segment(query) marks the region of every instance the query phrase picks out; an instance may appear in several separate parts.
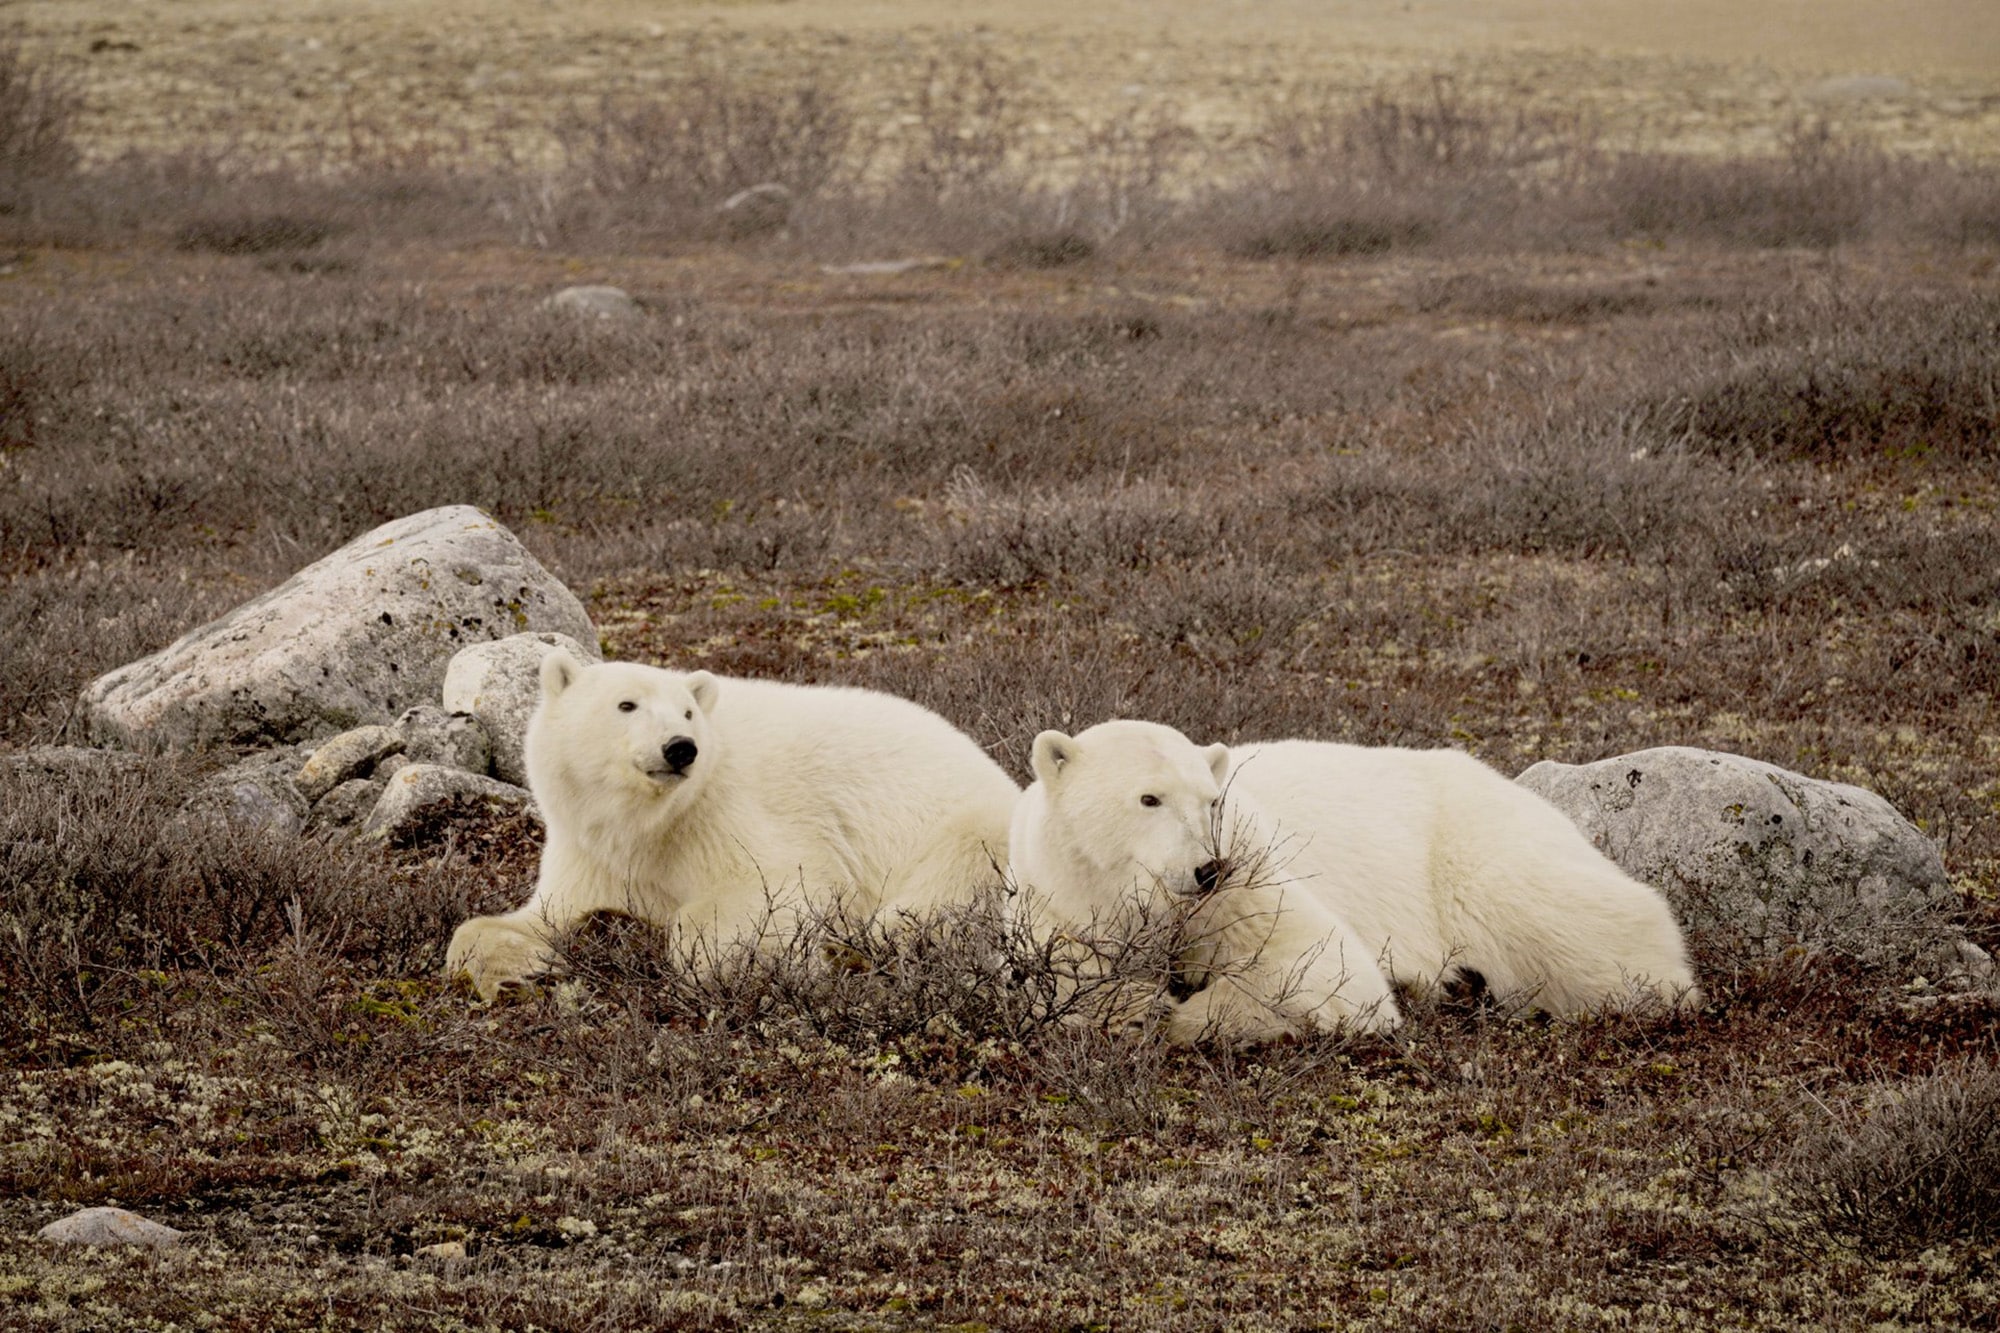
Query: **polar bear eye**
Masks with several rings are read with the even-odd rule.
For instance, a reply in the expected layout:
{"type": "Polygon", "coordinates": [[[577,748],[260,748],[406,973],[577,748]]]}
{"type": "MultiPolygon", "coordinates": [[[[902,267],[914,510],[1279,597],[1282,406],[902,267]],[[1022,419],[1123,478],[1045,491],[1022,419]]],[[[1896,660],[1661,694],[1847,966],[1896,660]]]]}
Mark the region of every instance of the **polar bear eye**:
{"type": "Polygon", "coordinates": [[[1150,794],[1143,794],[1139,799],[1142,806],[1149,808],[1153,808],[1158,807],[1161,803],[1160,798],[1156,795],[1150,794]]]}
{"type": "Polygon", "coordinates": [[[620,702],[617,706],[619,711],[628,713],[636,711],[637,706],[636,701],[626,700],[620,702]]]}
{"type": "Polygon", "coordinates": [[[691,708],[684,711],[684,720],[692,721],[693,711],[691,708]]]}

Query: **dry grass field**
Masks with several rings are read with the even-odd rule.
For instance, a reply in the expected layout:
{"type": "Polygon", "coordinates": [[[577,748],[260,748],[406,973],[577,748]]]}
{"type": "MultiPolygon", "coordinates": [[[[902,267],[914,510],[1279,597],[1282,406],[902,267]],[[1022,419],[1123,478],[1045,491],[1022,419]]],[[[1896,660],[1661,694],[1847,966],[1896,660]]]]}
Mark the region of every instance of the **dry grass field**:
{"type": "MultiPolygon", "coordinates": [[[[1491,4],[1053,5],[437,5],[86,4],[17,4],[0,66],[0,752],[72,740],[77,690],[384,520],[446,502],[485,506],[586,597],[611,656],[901,692],[953,718],[1019,777],[1037,730],[1138,714],[1216,741],[1280,735],[1467,748],[1505,771],[1671,743],[1718,747],[1879,790],[1941,842],[1972,939],[2000,948],[2000,93],[1990,4],[1766,5],[1491,4]],[[645,317],[601,326],[542,308],[547,293],[582,281],[626,287],[645,317]],[[720,199],[768,179],[796,193],[788,225],[758,231],[717,216],[720,199]]],[[[1034,949],[970,910],[887,943],[857,927],[828,967],[816,939],[709,968],[643,932],[606,926],[571,945],[572,981],[519,1005],[480,1007],[437,975],[455,921],[519,901],[535,870],[533,826],[450,823],[397,848],[251,837],[177,816],[187,791],[227,756],[203,754],[72,780],[0,768],[0,1329],[695,1328],[1975,1329],[2000,1325],[2000,1004],[1808,947],[1762,962],[1695,940],[1707,1005],[1684,1018],[1541,1022],[1419,997],[1396,1041],[1331,1036],[1249,1052],[1167,1049],[1151,1034],[1049,1020],[1034,949]],[[58,1252],[32,1233],[77,1206],[113,1201],[191,1233],[171,1252],[58,1252]]]]}

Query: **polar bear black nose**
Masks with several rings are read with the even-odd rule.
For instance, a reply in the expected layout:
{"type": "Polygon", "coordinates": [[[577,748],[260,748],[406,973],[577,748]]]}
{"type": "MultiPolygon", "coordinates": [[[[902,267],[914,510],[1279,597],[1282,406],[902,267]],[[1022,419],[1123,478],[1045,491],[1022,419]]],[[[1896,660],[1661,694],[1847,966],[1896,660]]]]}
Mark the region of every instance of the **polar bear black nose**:
{"type": "Polygon", "coordinates": [[[697,744],[690,738],[683,736],[674,738],[662,746],[662,754],[669,768],[676,773],[682,772],[696,760],[698,752],[697,744]]]}
{"type": "Polygon", "coordinates": [[[1193,874],[1199,891],[1206,893],[1213,892],[1229,868],[1224,861],[1217,859],[1205,863],[1195,868],[1193,874]]]}

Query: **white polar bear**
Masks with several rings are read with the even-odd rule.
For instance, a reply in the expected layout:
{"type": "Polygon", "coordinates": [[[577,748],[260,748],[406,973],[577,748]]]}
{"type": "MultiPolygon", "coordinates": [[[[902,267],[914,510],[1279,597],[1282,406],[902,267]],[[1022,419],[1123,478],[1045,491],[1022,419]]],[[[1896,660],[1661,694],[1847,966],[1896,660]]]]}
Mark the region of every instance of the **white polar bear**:
{"type": "Polygon", "coordinates": [[[547,831],[534,894],[515,912],[466,920],[449,942],[447,972],[469,974],[483,997],[548,970],[553,935],[598,910],[621,911],[663,926],[677,924],[722,941],[762,919],[774,897],[792,890],[837,892],[863,911],[937,906],[992,880],[1002,859],[1016,785],[973,740],[933,713],[905,699],[870,691],[686,674],[630,663],[583,664],[556,651],[541,666],[542,698],[526,734],[526,770],[547,831]]]}
{"type": "Polygon", "coordinates": [[[1231,755],[1225,745],[1197,748],[1176,730],[1147,722],[1113,720],[1072,737],[1046,730],[1033,743],[1034,781],[1015,804],[1009,847],[1010,870],[1031,911],[1046,912],[1067,930],[1113,926],[1134,895],[1161,894],[1185,914],[1168,1038],[1186,1043],[1211,1034],[1233,1041],[1262,1041],[1315,1025],[1386,1031],[1401,1021],[1388,983],[1370,947],[1311,880],[1301,877],[1284,832],[1237,789],[1223,802],[1231,755]],[[1251,848],[1270,849],[1260,864],[1218,886],[1228,856],[1251,861],[1251,848]]]}
{"type": "Polygon", "coordinates": [[[1096,910],[1141,870],[1175,893],[1196,894],[1267,845],[1287,891],[1287,906],[1306,896],[1325,906],[1327,916],[1287,918],[1265,947],[1279,972],[1340,922],[1361,941],[1363,955],[1400,983],[1422,986],[1474,973],[1497,998],[1560,1014],[1639,1003],[1691,1005],[1699,1001],[1681,932],[1661,894],[1625,875],[1552,806],[1466,754],[1295,741],[1200,749],[1177,732],[1148,723],[1113,722],[1071,738],[1047,732],[1035,744],[1037,783],[1018,801],[1010,837],[1015,876],[1046,890],[1069,916],[1096,910]],[[1063,786],[1070,768],[1082,779],[1102,745],[1111,775],[1076,784],[1094,810],[1085,823],[1073,818],[1063,786]],[[1206,845],[1191,836],[1202,798],[1219,787],[1227,799],[1206,845]]]}

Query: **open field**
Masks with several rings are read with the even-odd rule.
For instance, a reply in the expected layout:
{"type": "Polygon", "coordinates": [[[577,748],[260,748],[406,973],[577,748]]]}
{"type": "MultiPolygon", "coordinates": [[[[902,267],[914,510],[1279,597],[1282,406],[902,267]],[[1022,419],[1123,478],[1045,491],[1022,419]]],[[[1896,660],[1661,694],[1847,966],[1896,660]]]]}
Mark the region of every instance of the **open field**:
{"type": "MultiPolygon", "coordinates": [[[[1880,791],[1941,842],[1973,940],[2000,949],[2000,191],[1989,6],[1939,3],[1887,34],[1736,34],[1632,6],[1416,6],[1406,26],[1351,5],[1257,7],[1299,32],[1285,49],[1243,30],[1244,8],[1014,7],[975,42],[898,5],[443,7],[418,35],[394,6],[16,5],[24,52],[0,87],[0,751],[73,740],[76,690],[386,519],[445,502],[487,507],[586,598],[611,656],[901,692],[959,723],[1019,777],[1036,731],[1140,714],[1214,741],[1278,735],[1467,748],[1505,771],[1671,743],[1720,747],[1880,791]],[[717,201],[765,178],[797,185],[788,225],[750,235],[717,220],[717,201]],[[583,324],[539,303],[577,282],[615,282],[642,303],[637,323],[583,324]],[[1808,90],[1848,72],[1907,78],[1909,94],[1831,103],[1808,90]],[[1121,118],[1102,111],[1131,66],[1157,68],[1121,118]],[[905,272],[851,272],[853,259],[924,258],[905,272]]],[[[1544,1023],[1422,998],[1395,1042],[1330,1036],[1250,1053],[1168,1050],[1149,1034],[1034,1021],[952,966],[993,945],[976,913],[936,923],[898,958],[868,938],[830,970],[811,942],[742,973],[692,975],[659,940],[612,928],[573,945],[577,984],[485,1009],[436,975],[454,922],[519,900],[536,864],[533,826],[459,825],[398,849],[252,838],[176,817],[180,800],[222,756],[187,756],[80,783],[0,771],[0,1328],[1990,1328],[2000,1322],[1999,1003],[1811,949],[1756,963],[1695,940],[1707,1006],[1689,1017],[1544,1023]],[[192,1233],[170,1253],[58,1253],[31,1233],[78,1205],[113,1201],[192,1233]]]]}
{"type": "Polygon", "coordinates": [[[277,6],[219,2],[106,5],[96,0],[33,0],[8,7],[33,51],[75,72],[88,96],[81,137],[98,154],[217,141],[310,160],[367,126],[456,153],[546,155],[550,119],[575,102],[658,89],[683,71],[691,41],[749,79],[810,80],[847,91],[885,133],[902,129],[933,57],[971,45],[1023,63],[1017,94],[1035,110],[1035,153],[1062,156],[1087,126],[1169,107],[1222,147],[1238,147],[1268,99],[1328,85],[1349,96],[1442,72],[1518,105],[1590,114],[1617,141],[1709,151],[1765,149],[1792,118],[1827,114],[1897,150],[2000,156],[2000,13],[1982,0],[1684,3],[1429,0],[1392,6],[1360,0],[1265,3],[935,3],[931,0],[812,0],[802,3],[425,4],[420,11],[362,0],[277,6]],[[1835,79],[1893,76],[1901,88],[1855,94],[1835,79]]]}

